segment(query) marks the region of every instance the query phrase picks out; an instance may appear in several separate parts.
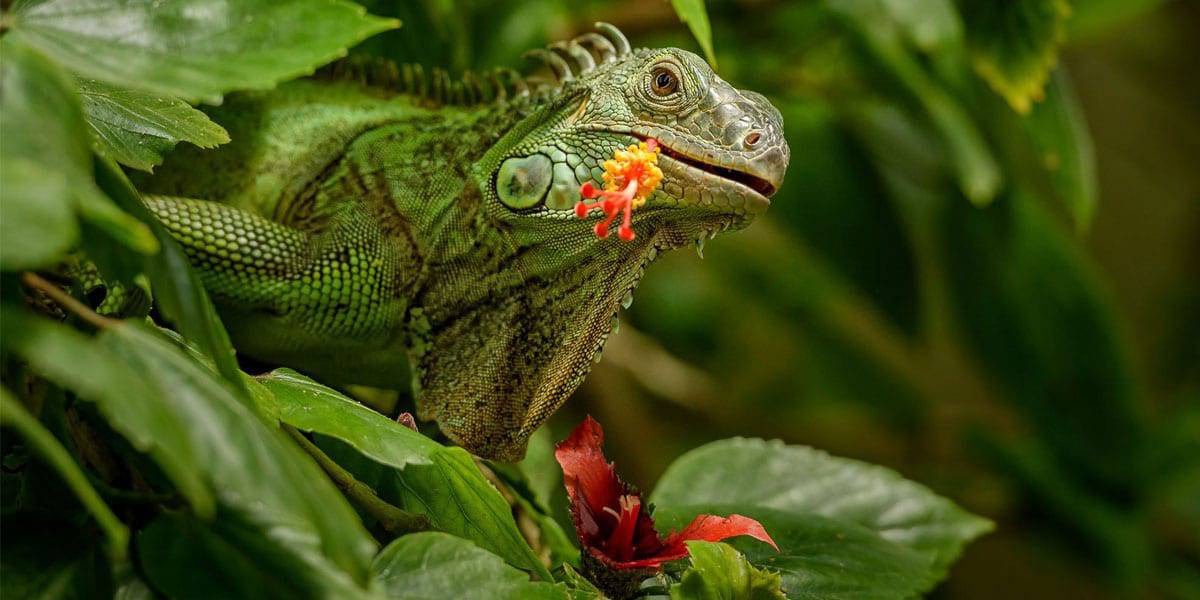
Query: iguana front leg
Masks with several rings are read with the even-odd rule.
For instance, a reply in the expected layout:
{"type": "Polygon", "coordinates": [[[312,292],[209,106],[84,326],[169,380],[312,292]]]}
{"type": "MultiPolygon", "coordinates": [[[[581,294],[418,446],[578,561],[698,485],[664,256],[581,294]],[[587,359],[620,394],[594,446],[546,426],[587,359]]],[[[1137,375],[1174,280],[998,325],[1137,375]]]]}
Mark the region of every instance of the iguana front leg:
{"type": "Polygon", "coordinates": [[[368,217],[350,209],[334,217],[319,231],[307,232],[280,224],[248,211],[214,202],[163,196],[147,196],[146,203],[184,249],[218,308],[239,352],[260,360],[297,367],[329,380],[395,387],[408,386],[407,368],[400,332],[406,305],[401,293],[405,277],[394,245],[368,217]]]}

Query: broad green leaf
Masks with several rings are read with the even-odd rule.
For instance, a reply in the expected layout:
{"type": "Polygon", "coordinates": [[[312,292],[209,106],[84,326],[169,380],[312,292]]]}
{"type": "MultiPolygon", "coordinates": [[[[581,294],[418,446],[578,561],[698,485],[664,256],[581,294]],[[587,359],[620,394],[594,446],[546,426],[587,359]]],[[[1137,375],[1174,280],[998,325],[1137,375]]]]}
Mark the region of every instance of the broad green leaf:
{"type": "Polygon", "coordinates": [[[84,110],[97,153],[134,168],[150,171],[163,160],[163,155],[181,141],[186,141],[202,148],[211,148],[229,141],[228,133],[203,113],[179,99],[114,86],[92,79],[80,78],[78,82],[84,110]]]}
{"type": "Polygon", "coordinates": [[[263,538],[263,543],[273,545],[309,566],[302,573],[311,576],[313,588],[341,589],[355,580],[365,584],[367,564],[376,546],[350,506],[316,465],[276,429],[268,426],[211,372],[159,335],[133,323],[123,323],[100,332],[97,342],[141,375],[152,392],[153,407],[143,399],[106,402],[110,422],[117,431],[139,431],[159,439],[169,436],[195,459],[190,467],[202,475],[216,496],[221,511],[237,514],[263,538]]]}
{"type": "Polygon", "coordinates": [[[743,514],[759,521],[780,547],[778,553],[770,546],[754,540],[740,539],[729,540],[730,545],[742,552],[753,565],[779,573],[784,591],[791,600],[826,600],[830,598],[845,598],[886,600],[915,597],[930,589],[940,576],[930,556],[885,539],[877,532],[852,522],[811,513],[787,512],[759,507],[709,505],[697,506],[661,506],[655,514],[660,528],[680,528],[699,514],[743,514]]]}
{"type": "Polygon", "coordinates": [[[430,456],[432,465],[411,464],[400,470],[371,460],[339,440],[317,438],[319,446],[360,481],[372,487],[382,499],[404,510],[426,516],[432,528],[471,540],[480,547],[500,556],[514,566],[534,573],[544,580],[551,580],[548,571],[534,553],[517,528],[510,507],[494,486],[485,478],[471,456],[461,448],[443,448],[430,456]]]}
{"type": "Polygon", "coordinates": [[[656,486],[651,501],[660,507],[704,504],[732,507],[737,513],[755,506],[800,515],[817,515],[857,524],[877,533],[884,539],[930,556],[936,569],[943,570],[957,557],[966,543],[990,529],[990,522],[965,511],[921,485],[906,480],[891,470],[853,460],[834,457],[815,449],[756,439],[733,438],[708,444],[683,455],[671,465],[656,486]]]}
{"type": "Polygon", "coordinates": [[[72,79],[39,54],[6,36],[0,43],[5,59],[0,67],[0,112],[3,116],[4,134],[0,147],[0,160],[5,176],[0,205],[4,244],[30,244],[25,246],[4,247],[0,255],[0,266],[11,268],[8,255],[19,261],[54,255],[46,249],[68,246],[76,239],[78,226],[64,222],[65,208],[69,206],[82,217],[134,251],[147,254],[157,251],[158,245],[145,226],[117,209],[97,188],[93,181],[90,146],[87,142],[82,110],[72,79]],[[55,232],[43,224],[28,225],[24,218],[39,215],[52,217],[64,229],[55,232]],[[28,203],[47,203],[55,206],[44,209],[27,208],[28,203]],[[40,231],[47,233],[44,240],[35,238],[33,234],[40,231]],[[46,182],[46,178],[61,180],[53,184],[46,182]]]}
{"type": "Polygon", "coordinates": [[[117,165],[109,160],[97,159],[97,183],[120,207],[146,224],[159,243],[160,251],[144,260],[144,269],[151,283],[155,301],[164,316],[190,341],[198,346],[215,364],[222,377],[240,391],[244,386],[229,338],[199,279],[183,251],[163,226],[145,207],[136,191],[117,165]]]}
{"type": "Polygon", "coordinates": [[[706,10],[704,0],[671,0],[672,5],[681,22],[687,25],[701,47],[709,63],[716,69],[717,63],[713,47],[711,27],[706,10]]]}
{"type": "Polygon", "coordinates": [[[99,542],[88,530],[64,518],[63,514],[49,514],[38,511],[24,511],[6,515],[0,521],[0,527],[3,531],[3,551],[0,555],[0,598],[13,599],[62,600],[103,597],[112,594],[112,577],[99,542]]]}
{"type": "Polygon", "coordinates": [[[493,485],[484,478],[470,454],[461,448],[446,448],[433,455],[434,465],[427,467],[417,466],[392,475],[390,493],[404,509],[425,514],[434,528],[472,540],[481,547],[500,555],[515,566],[533,572],[546,581],[551,579],[546,568],[535,555],[517,528],[509,506],[493,485]]]}
{"type": "Polygon", "coordinates": [[[778,573],[755,567],[729,544],[698,541],[687,542],[691,565],[681,576],[679,583],[670,587],[671,600],[785,600],[786,596],[781,589],[781,579],[778,573]]]}
{"type": "Polygon", "coordinates": [[[46,319],[23,317],[4,312],[4,343],[46,376],[96,403],[101,415],[136,448],[148,454],[177,486],[199,515],[211,517],[215,511],[221,520],[236,518],[256,528],[257,544],[273,547],[306,567],[300,571],[314,591],[345,589],[366,581],[368,563],[376,547],[354,512],[316,465],[277,430],[266,425],[209,371],[177,347],[139,324],[116,322],[93,340],[46,319]]]}
{"type": "Polygon", "coordinates": [[[1059,469],[1109,490],[1132,489],[1141,481],[1148,441],[1131,369],[1108,299],[1082,253],[1058,227],[1041,202],[1017,190],[983,211],[948,203],[939,225],[951,308],[970,350],[1001,392],[1060,461],[1059,469]]]}
{"type": "Polygon", "coordinates": [[[397,27],[398,22],[367,15],[361,6],[341,0],[163,0],[156,2],[136,2],[128,0],[26,0],[15,3],[8,34],[36,48],[78,74],[121,86],[189,100],[219,101],[223,93],[237,89],[267,89],[281,81],[312,72],[316,67],[344,55],[348,47],[375,33],[397,27]]]}
{"type": "Polygon", "coordinates": [[[1054,190],[1073,218],[1077,231],[1086,231],[1092,220],[1098,201],[1098,184],[1092,140],[1083,113],[1066,73],[1060,69],[1053,74],[1046,88],[1044,101],[1037,104],[1023,120],[1023,125],[1036,150],[1038,165],[1049,174],[1054,190]]]}
{"type": "Polygon", "coordinates": [[[898,85],[902,94],[913,99],[944,143],[959,187],[972,202],[978,205],[987,205],[999,191],[1003,182],[1003,174],[985,139],[964,107],[935,79],[928,73],[920,57],[911,52],[899,33],[890,21],[880,22],[880,12],[868,9],[873,5],[859,2],[842,2],[834,5],[847,19],[860,39],[862,49],[870,60],[880,71],[880,76],[898,85]]]}
{"type": "Polygon", "coordinates": [[[531,436],[524,459],[519,463],[488,463],[493,472],[506,483],[514,499],[529,518],[536,523],[541,534],[541,546],[551,550],[551,567],[564,562],[579,565],[579,551],[564,527],[569,527],[571,520],[568,510],[568,502],[563,484],[561,468],[554,457],[554,441],[549,427],[542,427],[531,436]]]}
{"type": "Polygon", "coordinates": [[[12,270],[45,266],[58,260],[78,240],[79,230],[74,214],[79,214],[135,251],[149,253],[157,250],[157,244],[145,226],[116,209],[110,200],[100,193],[93,181],[91,156],[78,97],[70,78],[40,55],[6,36],[0,43],[4,58],[0,68],[0,113],[4,134],[0,139],[0,174],[4,182],[0,192],[0,267],[12,270]]]}
{"type": "Polygon", "coordinates": [[[562,469],[554,457],[555,443],[550,427],[541,427],[530,437],[525,456],[517,465],[519,471],[527,480],[528,486],[533,494],[532,500],[544,509],[549,510],[557,497],[556,493],[563,490],[562,469]]]}
{"type": "Polygon", "coordinates": [[[315,432],[342,440],[364,455],[379,463],[402,469],[408,465],[433,465],[432,455],[444,449],[441,445],[393,420],[383,416],[358,402],[289,369],[278,369],[257,379],[274,395],[282,421],[302,431],[315,432]]]}
{"type": "Polygon", "coordinates": [[[548,581],[549,573],[537,558],[516,527],[509,505],[481,472],[469,455],[460,448],[446,448],[341,394],[292,372],[279,370],[260,380],[275,396],[281,419],[293,427],[337,439],[352,448],[355,456],[333,451],[333,458],[377,491],[386,500],[408,511],[425,515],[433,528],[472,540],[481,547],[501,556],[517,567],[532,571],[548,581]],[[373,464],[365,465],[359,457],[366,457],[373,464]]]}
{"type": "Polygon", "coordinates": [[[264,536],[255,526],[240,519],[238,515],[221,513],[215,521],[207,522],[189,515],[166,513],[158,517],[139,533],[137,544],[140,562],[151,584],[171,598],[204,600],[212,598],[366,598],[369,594],[344,577],[315,577],[313,566],[287,547],[264,536]],[[320,579],[319,585],[314,585],[314,579],[320,579]]]}
{"type": "Polygon", "coordinates": [[[150,455],[172,481],[198,514],[211,517],[215,509],[215,500],[196,465],[198,460],[188,445],[182,443],[182,433],[165,413],[167,409],[138,373],[130,369],[109,351],[95,344],[92,339],[72,329],[50,320],[27,315],[9,308],[0,311],[4,346],[22,357],[39,373],[88,400],[96,402],[101,413],[137,450],[150,455]],[[113,407],[128,404],[147,425],[125,424],[113,407]]]}
{"type": "MultiPolygon", "coordinates": [[[[822,147],[822,152],[793,154],[788,169],[788,184],[780,189],[772,206],[772,218],[796,233],[838,273],[884,312],[898,328],[911,335],[917,332],[919,310],[916,267],[913,244],[905,230],[899,210],[890,201],[883,182],[873,169],[865,150],[841,121],[839,111],[825,102],[798,100],[780,104],[789,145],[793,148],[822,147]]],[[[786,258],[795,255],[795,267],[771,264],[762,270],[774,279],[796,278],[793,273],[816,269],[809,258],[788,251],[786,258]]],[[[790,291],[787,295],[763,300],[782,303],[802,295],[803,291],[790,291]]],[[[851,362],[839,355],[834,360],[848,366],[851,362]]],[[[788,310],[786,314],[795,314],[800,311],[788,310]]]]}
{"type": "Polygon", "coordinates": [[[372,564],[372,571],[388,597],[398,599],[441,599],[445,598],[491,600],[560,599],[565,600],[568,596],[563,585],[544,582],[532,582],[527,574],[505,564],[501,558],[484,550],[467,540],[440,532],[422,532],[405,536],[393,542],[380,552],[372,564]]]}
{"type": "Polygon", "coordinates": [[[903,30],[907,39],[916,47],[926,53],[932,53],[943,49],[949,45],[957,45],[962,39],[962,24],[954,0],[879,0],[890,16],[903,30]]]}
{"type": "MultiPolygon", "coordinates": [[[[537,500],[537,495],[531,488],[529,482],[519,468],[509,463],[488,463],[488,467],[507,487],[507,495],[520,511],[537,526],[539,536],[536,546],[550,550],[550,561],[551,569],[563,563],[578,565],[580,556],[579,552],[564,528],[551,512],[537,500]]],[[[565,513],[566,502],[565,493],[561,501],[565,513]]],[[[571,518],[563,514],[567,523],[571,518]]]]}
{"type": "MultiPolygon", "coordinates": [[[[11,270],[34,268],[53,264],[62,258],[77,241],[79,234],[77,219],[72,209],[72,197],[76,192],[60,174],[24,157],[10,156],[6,148],[0,160],[0,178],[3,182],[3,190],[0,194],[0,268],[11,270]]],[[[9,128],[5,122],[5,147],[7,143],[9,128]]]]}
{"type": "Polygon", "coordinates": [[[3,60],[0,64],[0,121],[3,125],[3,134],[0,138],[0,167],[4,182],[0,192],[0,267],[12,270],[44,266],[58,260],[78,240],[79,230],[74,214],[78,193],[88,193],[90,160],[83,138],[83,122],[70,79],[42,56],[5,37],[0,42],[3,60]]]}
{"type": "Polygon", "coordinates": [[[0,423],[15,430],[25,439],[31,450],[52,466],[66,484],[101,527],[107,537],[110,556],[116,561],[124,560],[129,539],[129,531],[112,512],[89,482],[84,472],[58,440],[12,396],[6,388],[0,388],[0,423]]]}
{"type": "Polygon", "coordinates": [[[1018,113],[1028,113],[1034,102],[1043,99],[1043,89],[1051,70],[1057,62],[1057,50],[1065,35],[1064,23],[1072,10],[1067,0],[974,0],[960,3],[974,68],[1018,113]]]}

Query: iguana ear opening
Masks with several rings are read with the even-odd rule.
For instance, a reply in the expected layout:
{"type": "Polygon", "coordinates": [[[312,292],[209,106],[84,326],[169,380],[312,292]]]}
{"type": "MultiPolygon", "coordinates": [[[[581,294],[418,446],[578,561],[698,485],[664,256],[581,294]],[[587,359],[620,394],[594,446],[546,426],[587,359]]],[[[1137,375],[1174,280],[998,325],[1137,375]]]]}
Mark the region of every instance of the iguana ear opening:
{"type": "Polygon", "coordinates": [[[483,458],[511,462],[524,458],[528,438],[567,400],[589,372],[595,356],[605,342],[623,294],[633,286],[641,269],[637,258],[607,254],[594,256],[594,262],[552,281],[536,279],[498,295],[446,312],[454,316],[441,321],[429,314],[426,341],[415,361],[419,417],[436,420],[444,433],[455,442],[483,458]]]}

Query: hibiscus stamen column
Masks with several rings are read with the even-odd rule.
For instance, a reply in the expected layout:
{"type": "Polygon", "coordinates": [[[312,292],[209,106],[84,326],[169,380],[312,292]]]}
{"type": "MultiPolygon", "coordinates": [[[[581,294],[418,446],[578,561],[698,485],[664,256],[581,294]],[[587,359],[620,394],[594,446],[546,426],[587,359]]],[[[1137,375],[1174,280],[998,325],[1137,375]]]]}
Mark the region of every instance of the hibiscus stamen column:
{"type": "Polygon", "coordinates": [[[619,213],[623,215],[622,222],[618,229],[620,240],[631,241],[636,237],[632,227],[632,211],[642,206],[661,182],[663,175],[656,163],[660,150],[657,140],[650,139],[614,153],[614,158],[603,162],[603,172],[604,190],[598,189],[590,181],[582,184],[580,191],[582,197],[589,200],[600,199],[594,202],[579,201],[574,208],[579,218],[586,218],[593,210],[605,213],[605,219],[595,225],[594,232],[598,238],[607,238],[611,224],[619,213]]]}

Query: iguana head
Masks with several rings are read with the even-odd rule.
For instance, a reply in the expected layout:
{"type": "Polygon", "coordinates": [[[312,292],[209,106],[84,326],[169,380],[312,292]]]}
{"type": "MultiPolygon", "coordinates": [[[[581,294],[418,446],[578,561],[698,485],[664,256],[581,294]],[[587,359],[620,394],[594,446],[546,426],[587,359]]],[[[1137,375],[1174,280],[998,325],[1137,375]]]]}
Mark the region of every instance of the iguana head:
{"type": "Polygon", "coordinates": [[[480,194],[481,213],[483,225],[470,261],[456,261],[447,277],[463,282],[426,306],[442,305],[431,315],[418,363],[422,417],[437,419],[448,436],[488,458],[516,459],[523,455],[526,440],[575,390],[600,354],[622,304],[627,303],[646,266],[662,251],[706,240],[725,230],[743,228],[770,205],[769,197],[780,187],[789,159],[780,113],[760,94],[736,89],[718,77],[702,59],[678,48],[634,50],[614,27],[598,23],[599,30],[536,52],[554,75],[555,80],[497,109],[513,116],[489,150],[474,164],[473,175],[480,194]],[[594,217],[582,223],[574,211],[583,182],[601,183],[602,165],[619,149],[650,139],[658,140],[663,182],[643,206],[633,213],[634,240],[600,239],[592,233],[594,217]]]}
{"type": "MultiPolygon", "coordinates": [[[[547,101],[502,141],[483,164],[490,168],[488,185],[505,220],[561,235],[558,227],[545,228],[547,222],[570,220],[583,182],[600,182],[601,166],[616,150],[641,141],[656,139],[662,151],[659,163],[665,176],[659,189],[634,217],[634,229],[662,249],[708,238],[723,230],[742,228],[771,204],[769,199],[782,183],[789,159],[780,113],[761,94],[737,89],[720,78],[700,57],[676,48],[632,50],[623,35],[609,24],[597,24],[604,34],[592,33],[530,53],[543,59],[556,77],[547,101]]],[[[592,240],[587,245],[612,246],[613,240],[592,240]]],[[[586,232],[577,222],[570,225],[586,232]]]]}

